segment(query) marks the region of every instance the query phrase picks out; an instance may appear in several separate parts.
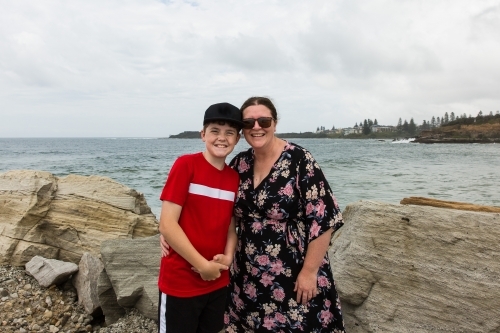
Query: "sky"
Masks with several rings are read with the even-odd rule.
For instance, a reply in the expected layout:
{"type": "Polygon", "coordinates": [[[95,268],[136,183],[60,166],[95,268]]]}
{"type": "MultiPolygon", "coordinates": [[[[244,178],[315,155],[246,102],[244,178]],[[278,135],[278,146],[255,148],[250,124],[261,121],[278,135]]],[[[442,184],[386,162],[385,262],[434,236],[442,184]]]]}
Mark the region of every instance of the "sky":
{"type": "Polygon", "coordinates": [[[239,107],[250,96],[268,96],[275,102],[279,116],[277,131],[281,133],[315,131],[318,126],[341,128],[351,127],[365,119],[376,119],[380,125],[396,125],[399,118],[417,123],[452,112],[476,116],[480,110],[487,114],[500,109],[500,0],[252,0],[159,1],[155,0],[38,0],[0,0],[0,137],[165,137],[185,131],[201,130],[204,111],[212,104],[226,101],[239,107]]]}

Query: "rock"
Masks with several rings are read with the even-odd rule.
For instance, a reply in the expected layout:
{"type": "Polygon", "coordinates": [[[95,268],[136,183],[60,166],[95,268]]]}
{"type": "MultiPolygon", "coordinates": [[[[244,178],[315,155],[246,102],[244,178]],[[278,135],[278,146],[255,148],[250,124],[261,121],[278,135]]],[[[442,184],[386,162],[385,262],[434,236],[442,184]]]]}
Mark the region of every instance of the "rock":
{"type": "Polygon", "coordinates": [[[103,270],[100,275],[98,281],[98,296],[102,311],[105,317],[105,321],[108,326],[118,321],[121,317],[125,315],[125,309],[118,304],[116,294],[105,270],[103,270]]]}
{"type": "Polygon", "coordinates": [[[54,198],[57,187],[57,182],[54,176],[48,172],[36,171],[27,171],[23,170],[0,174],[0,218],[0,228],[2,231],[0,234],[0,264],[5,264],[10,263],[10,259],[14,255],[19,243],[25,236],[48,212],[50,203],[54,198]]]}
{"type": "Polygon", "coordinates": [[[158,293],[157,281],[161,256],[159,244],[159,235],[154,236],[138,239],[121,239],[104,241],[101,246],[101,254],[105,269],[117,298],[117,303],[122,307],[135,307],[148,318],[157,319],[158,293]]]}
{"type": "Polygon", "coordinates": [[[500,214],[468,211],[430,207],[393,205],[370,201],[360,201],[347,206],[343,214],[345,225],[336,232],[329,252],[337,287],[341,301],[347,331],[352,333],[373,332],[497,332],[500,325],[500,298],[497,293],[500,288],[500,263],[497,258],[500,251],[500,214]]]}
{"type": "Polygon", "coordinates": [[[77,291],[79,304],[83,305],[88,314],[93,314],[100,306],[98,292],[98,280],[99,276],[103,270],[104,266],[100,259],[88,252],[83,254],[83,255],[78,266],[79,269],[77,275],[76,273],[72,280],[73,284],[77,291]]]}
{"type": "Polygon", "coordinates": [[[73,274],[78,271],[78,267],[76,264],[69,262],[64,262],[59,260],[43,258],[39,256],[34,256],[26,265],[26,271],[31,275],[38,281],[41,286],[48,287],[52,285],[56,285],[64,282],[73,274]]]}
{"type": "Polygon", "coordinates": [[[35,255],[78,263],[83,253],[88,252],[98,256],[100,249],[100,244],[103,240],[121,238],[135,238],[151,236],[157,233],[157,222],[142,194],[106,177],[71,175],[59,178],[45,171],[15,170],[0,174],[0,265],[22,266],[35,255]]]}

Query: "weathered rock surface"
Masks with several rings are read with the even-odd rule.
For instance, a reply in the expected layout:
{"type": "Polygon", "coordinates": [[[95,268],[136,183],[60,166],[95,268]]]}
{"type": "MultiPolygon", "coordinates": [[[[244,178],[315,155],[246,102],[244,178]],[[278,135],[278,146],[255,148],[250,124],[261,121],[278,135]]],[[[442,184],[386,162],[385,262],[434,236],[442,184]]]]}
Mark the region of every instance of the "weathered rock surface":
{"type": "Polygon", "coordinates": [[[346,328],[351,333],[366,332],[500,332],[500,241],[500,213],[472,212],[431,207],[393,205],[370,201],[360,201],[347,206],[343,214],[346,223],[334,236],[330,256],[339,294],[341,298],[346,328]]]}
{"type": "Polygon", "coordinates": [[[36,254],[50,258],[79,263],[81,257],[86,251],[98,256],[100,249],[100,245],[103,240],[121,238],[134,238],[151,236],[157,233],[157,222],[142,194],[106,177],[71,175],[59,178],[42,171],[18,170],[0,174],[0,265],[10,264],[16,266],[22,266],[36,254]]]}
{"type": "Polygon", "coordinates": [[[107,274],[104,269],[99,276],[97,288],[98,288],[98,297],[101,307],[102,312],[105,317],[105,324],[110,325],[116,322],[124,315],[125,315],[126,309],[120,306],[117,301],[117,297],[112,285],[107,274]]]}
{"type": "MultiPolygon", "coordinates": [[[[101,246],[101,255],[107,275],[115,293],[118,305],[125,308],[135,307],[148,318],[157,319],[158,293],[157,281],[161,256],[159,244],[159,234],[155,236],[137,239],[121,239],[104,241],[101,246]]],[[[105,308],[105,302],[101,300],[101,305],[104,313],[111,313],[111,309],[105,308]]],[[[103,281],[102,291],[105,290],[103,281]]]]}
{"type": "Polygon", "coordinates": [[[69,279],[72,275],[78,271],[78,266],[75,264],[70,262],[66,262],[54,259],[47,259],[40,256],[34,256],[25,266],[27,274],[28,273],[36,279],[41,286],[46,287],[63,283],[69,279]]]}
{"type": "Polygon", "coordinates": [[[89,314],[95,313],[100,307],[98,295],[98,280],[100,275],[104,268],[104,266],[98,257],[95,256],[87,252],[83,254],[83,255],[78,266],[78,272],[73,277],[72,281],[73,285],[77,291],[78,297],[78,303],[82,305],[89,314]]]}

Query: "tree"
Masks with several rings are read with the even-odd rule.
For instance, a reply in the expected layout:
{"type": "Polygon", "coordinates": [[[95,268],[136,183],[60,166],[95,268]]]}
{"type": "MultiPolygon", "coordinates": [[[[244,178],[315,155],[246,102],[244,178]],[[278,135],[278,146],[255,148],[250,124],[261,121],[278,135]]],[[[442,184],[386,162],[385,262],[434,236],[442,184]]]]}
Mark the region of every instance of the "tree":
{"type": "Polygon", "coordinates": [[[402,120],[403,119],[399,118],[397,126],[397,130],[400,131],[402,130],[402,120]]]}
{"type": "Polygon", "coordinates": [[[431,128],[437,127],[436,126],[436,118],[433,116],[431,120],[431,128]]]}
{"type": "Polygon", "coordinates": [[[335,131],[335,126],[333,125],[331,129],[331,131],[335,131]]]}
{"type": "Polygon", "coordinates": [[[483,115],[482,111],[480,110],[478,114],[478,117],[482,117],[483,115]]]}
{"type": "Polygon", "coordinates": [[[424,121],[423,119],[423,122],[421,126],[422,131],[423,130],[427,130],[429,125],[428,124],[425,119],[424,121]]]}
{"type": "Polygon", "coordinates": [[[450,121],[454,121],[455,120],[455,116],[454,112],[451,112],[450,117],[450,121]]]}
{"type": "Polygon", "coordinates": [[[319,132],[319,128],[318,126],[316,132],[319,132]]]}
{"type": "Polygon", "coordinates": [[[416,123],[415,125],[414,121],[412,117],[408,126],[408,131],[411,136],[415,135],[416,131],[416,123]]]}
{"type": "Polygon", "coordinates": [[[357,128],[358,126],[357,122],[356,124],[355,122],[354,128],[357,128]]]}
{"type": "Polygon", "coordinates": [[[493,116],[493,111],[490,111],[489,116],[493,116]]]}
{"type": "Polygon", "coordinates": [[[374,125],[378,125],[377,119],[374,120],[374,125]]]}
{"type": "Polygon", "coordinates": [[[404,132],[408,132],[409,123],[408,123],[406,119],[405,120],[403,124],[402,129],[404,132]]]}
{"type": "Polygon", "coordinates": [[[449,122],[449,117],[448,112],[445,112],[444,118],[444,122],[445,124],[449,122]]]}
{"type": "Polygon", "coordinates": [[[368,135],[370,132],[371,131],[369,125],[368,121],[365,119],[363,123],[363,133],[364,135],[368,135]]]}

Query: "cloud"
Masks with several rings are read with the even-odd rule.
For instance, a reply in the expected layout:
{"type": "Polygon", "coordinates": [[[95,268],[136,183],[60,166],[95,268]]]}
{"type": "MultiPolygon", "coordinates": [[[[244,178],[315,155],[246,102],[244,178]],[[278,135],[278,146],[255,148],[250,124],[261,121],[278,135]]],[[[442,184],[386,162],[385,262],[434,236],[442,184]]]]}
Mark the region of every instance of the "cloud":
{"type": "Polygon", "coordinates": [[[0,136],[164,136],[186,130],[198,130],[201,114],[212,102],[227,101],[239,106],[250,95],[266,95],[274,98],[281,114],[279,132],[314,130],[318,126],[348,127],[366,118],[377,118],[379,123],[395,124],[399,117],[421,121],[447,112],[468,113],[499,108],[500,64],[500,7],[496,1],[437,0],[432,2],[384,0],[288,1],[152,1],[71,1],[47,0],[39,2],[21,0],[4,3],[0,15],[0,116],[5,119],[0,126],[0,136]]]}

